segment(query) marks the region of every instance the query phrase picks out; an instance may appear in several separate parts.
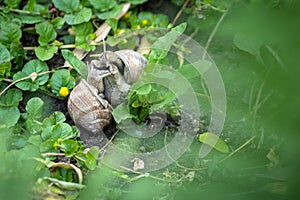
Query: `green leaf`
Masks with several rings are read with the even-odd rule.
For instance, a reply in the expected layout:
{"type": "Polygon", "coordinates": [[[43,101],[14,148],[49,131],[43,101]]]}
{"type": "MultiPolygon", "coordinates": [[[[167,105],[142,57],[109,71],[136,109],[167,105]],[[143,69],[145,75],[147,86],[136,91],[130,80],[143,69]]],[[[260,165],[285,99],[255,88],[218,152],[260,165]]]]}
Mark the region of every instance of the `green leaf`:
{"type": "Polygon", "coordinates": [[[228,153],[229,151],[229,149],[226,143],[220,138],[216,135],[212,133],[208,132],[206,132],[199,135],[199,141],[208,145],[223,153],[228,153]]]}
{"type": "Polygon", "coordinates": [[[103,12],[96,14],[99,19],[107,19],[116,17],[121,11],[123,7],[123,5],[118,5],[116,6],[111,10],[104,12],[103,12]]]}
{"type": "Polygon", "coordinates": [[[99,156],[99,147],[95,146],[92,146],[86,155],[86,159],[87,158],[85,163],[87,167],[91,170],[94,170],[95,169],[97,165],[97,161],[99,156]]]}
{"type": "Polygon", "coordinates": [[[41,138],[44,140],[52,139],[51,138],[52,133],[53,125],[51,126],[44,126],[44,123],[43,126],[43,130],[42,128],[41,138]]]}
{"type": "Polygon", "coordinates": [[[61,17],[58,17],[54,18],[52,21],[51,19],[51,24],[55,27],[53,28],[60,29],[63,27],[63,26],[65,22],[65,19],[61,17]]]}
{"type": "Polygon", "coordinates": [[[56,46],[37,46],[39,47],[34,47],[36,48],[34,50],[36,55],[40,60],[45,61],[51,59],[58,50],[58,47],[56,46]]]}
{"type": "Polygon", "coordinates": [[[107,19],[106,22],[112,29],[113,31],[117,31],[116,30],[118,26],[118,20],[113,18],[109,18],[111,19],[107,19]]]}
{"type": "Polygon", "coordinates": [[[20,43],[20,39],[22,35],[21,26],[13,22],[9,21],[2,24],[1,23],[0,38],[0,42],[7,47],[9,47],[12,43],[16,43],[18,44],[20,43]]]}
{"type": "Polygon", "coordinates": [[[76,11],[81,8],[80,4],[80,1],[78,0],[52,0],[53,4],[54,2],[55,7],[62,11],[69,13],[74,12],[72,11],[76,11]]]}
{"type": "Polygon", "coordinates": [[[7,127],[11,127],[15,125],[18,121],[20,117],[20,113],[17,107],[4,107],[0,106],[0,127],[4,126],[3,125],[7,127]]]}
{"type": "Polygon", "coordinates": [[[22,101],[22,92],[19,90],[15,88],[11,89],[9,89],[5,94],[1,95],[0,100],[0,106],[18,106],[20,101],[22,101]]]}
{"type": "Polygon", "coordinates": [[[40,23],[35,25],[36,32],[40,35],[38,39],[39,44],[42,46],[47,46],[49,42],[51,42],[56,39],[57,34],[56,33],[52,24],[47,21],[40,23]]]}
{"type": "Polygon", "coordinates": [[[86,79],[87,78],[87,74],[88,72],[86,64],[77,58],[72,51],[65,49],[63,51],[62,49],[62,54],[65,60],[82,76],[82,78],[86,79]]]}
{"type": "Polygon", "coordinates": [[[77,48],[81,48],[87,51],[94,50],[95,48],[95,46],[89,45],[90,40],[90,36],[93,35],[94,35],[93,25],[91,23],[87,22],[88,23],[83,23],[78,25],[72,26],[73,29],[75,33],[75,43],[77,48]]]}
{"type": "Polygon", "coordinates": [[[10,72],[11,68],[11,63],[9,62],[5,62],[7,63],[0,64],[0,81],[3,79],[6,73],[10,72]]]}
{"type": "MultiPolygon", "coordinates": [[[[39,85],[37,81],[32,81],[32,79],[28,78],[28,79],[20,81],[21,82],[16,83],[16,86],[22,90],[26,91],[27,90],[32,91],[36,91],[39,87],[39,85]]],[[[18,72],[13,76],[13,79],[14,81],[24,78],[29,76],[25,73],[20,71],[18,72]]]]}
{"type": "Polygon", "coordinates": [[[136,90],[135,90],[137,95],[146,95],[150,93],[152,89],[152,88],[151,84],[146,84],[148,85],[144,85],[136,90]]]}
{"type": "Polygon", "coordinates": [[[79,146],[77,141],[72,139],[66,139],[68,140],[64,140],[61,145],[62,150],[64,151],[66,156],[69,157],[74,155],[77,150],[78,150],[79,146]]]}
{"type": "Polygon", "coordinates": [[[35,135],[41,132],[42,128],[40,122],[37,121],[32,118],[28,118],[25,122],[24,124],[26,129],[31,135],[35,135]]]}
{"type": "Polygon", "coordinates": [[[63,139],[68,139],[73,137],[75,135],[73,135],[71,126],[65,123],[60,123],[62,124],[58,124],[53,127],[51,135],[52,139],[57,140],[60,138],[63,139]]]}
{"type": "Polygon", "coordinates": [[[63,87],[67,87],[68,89],[72,89],[75,85],[75,80],[71,75],[69,70],[65,69],[61,69],[61,70],[56,71],[52,76],[50,80],[51,89],[53,93],[59,96],[59,92],[62,86],[63,87]]]}
{"type": "Polygon", "coordinates": [[[170,49],[177,39],[184,31],[185,30],[187,25],[186,23],[183,23],[171,29],[171,31],[166,34],[158,39],[152,46],[151,48],[151,52],[149,56],[149,62],[151,62],[155,60],[161,60],[166,57],[166,56],[170,49]]]}
{"type": "MultiPolygon", "coordinates": [[[[25,64],[25,65],[22,71],[17,72],[13,77],[14,82],[15,81],[28,76],[33,75],[33,73],[39,74],[39,73],[48,71],[49,70],[46,63],[43,62],[39,60],[32,60],[25,64]]],[[[35,78],[29,78],[20,82],[16,83],[16,86],[21,89],[24,90],[36,91],[39,87],[39,85],[43,85],[44,84],[48,81],[49,77],[49,75],[47,74],[42,74],[44,75],[40,75],[35,78]]]]}
{"type": "Polygon", "coordinates": [[[18,8],[21,2],[21,0],[5,0],[5,2],[9,7],[14,8],[18,8]]]}
{"type": "Polygon", "coordinates": [[[121,2],[128,2],[134,5],[141,4],[149,0],[121,0],[121,2]]]}
{"type": "Polygon", "coordinates": [[[200,76],[210,69],[212,63],[206,60],[200,60],[196,62],[191,64],[183,65],[180,69],[179,67],[178,72],[182,74],[183,76],[189,80],[191,80],[200,76]],[[198,68],[200,71],[200,72],[197,70],[198,68]],[[197,69],[195,67],[196,65],[197,69]]]}
{"type": "Polygon", "coordinates": [[[109,10],[110,9],[115,7],[116,5],[116,1],[114,0],[89,0],[89,1],[94,8],[102,12],[105,11],[109,10]]]}
{"type": "Polygon", "coordinates": [[[39,135],[33,135],[29,137],[27,141],[27,142],[32,144],[36,146],[36,147],[40,147],[40,145],[42,142],[41,136],[39,135]]]}
{"type": "Polygon", "coordinates": [[[0,64],[2,64],[10,61],[11,59],[10,54],[6,47],[0,43],[0,64]]]}
{"type": "Polygon", "coordinates": [[[154,15],[153,13],[147,11],[143,11],[139,13],[138,16],[137,15],[139,21],[141,22],[141,21],[146,19],[147,20],[150,22],[151,22],[154,15]]]}
{"type": "Polygon", "coordinates": [[[40,144],[40,152],[52,152],[54,149],[54,145],[55,141],[53,140],[47,140],[43,142],[40,144]]]}
{"type": "Polygon", "coordinates": [[[55,112],[48,117],[43,120],[43,127],[51,126],[54,125],[62,123],[66,120],[66,118],[64,114],[58,111],[55,112]]]}
{"type": "Polygon", "coordinates": [[[27,24],[35,24],[41,22],[45,20],[43,17],[37,16],[24,15],[21,17],[22,23],[27,24]]]}
{"type": "Polygon", "coordinates": [[[89,8],[83,8],[83,9],[78,12],[77,12],[73,14],[68,14],[64,16],[66,17],[64,17],[67,24],[71,25],[75,25],[80,24],[84,22],[88,22],[91,19],[92,15],[92,10],[89,8]]]}
{"type": "Polygon", "coordinates": [[[28,0],[27,5],[27,7],[28,11],[32,11],[30,12],[34,11],[35,6],[36,4],[36,0],[28,0]]]}
{"type": "Polygon", "coordinates": [[[260,49],[264,42],[258,38],[253,39],[253,37],[249,36],[248,35],[239,33],[234,36],[234,44],[240,49],[249,53],[253,55],[258,59],[256,60],[262,61],[262,59],[260,55],[260,49]]]}
{"type": "Polygon", "coordinates": [[[40,98],[36,97],[32,98],[28,101],[26,106],[25,108],[29,115],[30,116],[34,119],[38,119],[42,117],[42,114],[44,103],[40,98]]]}
{"type": "Polygon", "coordinates": [[[112,114],[116,122],[116,123],[120,123],[122,121],[126,119],[130,119],[132,118],[131,114],[130,114],[127,106],[123,103],[119,105],[114,109],[113,110],[112,114]]]}

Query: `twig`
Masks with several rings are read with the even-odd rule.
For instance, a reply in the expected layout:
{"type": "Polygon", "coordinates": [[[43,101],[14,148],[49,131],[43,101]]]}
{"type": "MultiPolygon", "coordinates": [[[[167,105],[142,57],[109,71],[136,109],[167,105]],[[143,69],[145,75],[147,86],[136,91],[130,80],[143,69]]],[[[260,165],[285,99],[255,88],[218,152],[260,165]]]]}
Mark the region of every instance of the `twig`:
{"type": "Polygon", "coordinates": [[[252,137],[239,147],[237,149],[230,153],[230,154],[220,161],[218,162],[221,163],[229,158],[235,154],[247,145],[253,140],[257,137],[255,136],[252,137]]]}
{"type": "Polygon", "coordinates": [[[78,179],[79,184],[82,184],[83,180],[83,177],[82,172],[79,168],[72,164],[61,162],[57,163],[52,163],[47,165],[48,168],[52,168],[61,167],[65,168],[74,169],[75,172],[77,173],[78,179]]]}
{"type": "MultiPolygon", "coordinates": [[[[45,16],[43,15],[38,12],[34,12],[25,10],[21,10],[17,9],[9,8],[9,11],[19,13],[31,15],[40,15],[45,16]]],[[[2,10],[6,9],[6,7],[4,8],[5,7],[0,7],[0,10],[4,11],[2,10]]]]}
{"type": "Polygon", "coordinates": [[[65,154],[63,153],[54,153],[48,152],[50,153],[42,153],[41,155],[45,157],[48,156],[65,156],[65,154]]]}
{"type": "Polygon", "coordinates": [[[181,180],[174,181],[166,180],[165,179],[150,175],[149,173],[144,173],[136,171],[135,171],[132,169],[122,166],[120,166],[122,169],[136,174],[143,175],[145,176],[143,177],[148,177],[153,179],[165,182],[173,183],[177,183],[181,180]]]}
{"type": "Polygon", "coordinates": [[[210,45],[212,40],[216,33],[218,29],[226,14],[226,13],[227,12],[223,13],[221,17],[217,23],[209,37],[205,46],[204,49],[202,57],[202,60],[204,60],[206,56],[207,52],[208,49],[210,45]]]}
{"type": "Polygon", "coordinates": [[[54,70],[52,70],[50,71],[42,72],[38,74],[35,73],[34,75],[34,72],[28,76],[26,77],[24,77],[13,82],[7,86],[4,90],[0,92],[0,96],[4,93],[11,87],[15,84],[19,82],[30,78],[33,79],[35,75],[36,77],[38,76],[54,72],[54,70]]]}
{"type": "Polygon", "coordinates": [[[187,5],[189,2],[189,0],[186,0],[182,7],[181,8],[176,15],[172,22],[172,23],[174,26],[176,22],[181,15],[184,9],[187,5]]]}
{"type": "Polygon", "coordinates": [[[109,141],[98,151],[101,152],[111,143],[112,143],[112,141],[119,131],[118,129],[113,135],[109,141]]]}
{"type": "Polygon", "coordinates": [[[286,67],[283,62],[281,58],[279,56],[269,45],[265,45],[265,46],[275,59],[281,67],[281,68],[286,69],[286,67]]]}
{"type": "MultiPolygon", "coordinates": [[[[74,44],[68,44],[64,45],[58,46],[59,49],[71,49],[76,48],[76,45],[74,44]]],[[[37,47],[33,47],[31,46],[29,47],[23,47],[24,50],[31,51],[35,49],[37,47]]]]}

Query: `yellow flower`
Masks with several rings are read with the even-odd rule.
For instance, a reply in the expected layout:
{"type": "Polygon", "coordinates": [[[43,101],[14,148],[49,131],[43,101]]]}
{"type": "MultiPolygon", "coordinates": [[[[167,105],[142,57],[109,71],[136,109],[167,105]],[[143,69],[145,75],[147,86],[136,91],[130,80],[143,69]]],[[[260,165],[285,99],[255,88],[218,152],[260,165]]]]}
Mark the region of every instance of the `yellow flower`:
{"type": "Polygon", "coordinates": [[[149,21],[148,19],[143,19],[145,20],[142,20],[141,24],[144,26],[148,25],[149,21]]]}
{"type": "Polygon", "coordinates": [[[131,16],[130,13],[127,13],[124,15],[124,19],[127,19],[131,16]]]}
{"type": "Polygon", "coordinates": [[[119,29],[119,28],[116,30],[116,34],[121,34],[125,32],[125,29],[119,29]]]}
{"type": "Polygon", "coordinates": [[[65,97],[67,97],[69,94],[70,93],[68,88],[66,87],[61,87],[60,91],[59,92],[60,96],[65,97]]]}

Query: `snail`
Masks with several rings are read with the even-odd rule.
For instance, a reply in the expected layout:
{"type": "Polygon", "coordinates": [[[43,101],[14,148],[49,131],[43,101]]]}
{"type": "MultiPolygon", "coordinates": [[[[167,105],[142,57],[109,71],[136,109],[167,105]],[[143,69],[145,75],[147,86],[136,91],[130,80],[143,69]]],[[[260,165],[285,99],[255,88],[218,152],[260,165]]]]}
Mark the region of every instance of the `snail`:
{"type": "Polygon", "coordinates": [[[147,59],[140,54],[132,50],[120,50],[115,52],[109,51],[105,51],[99,55],[98,59],[94,60],[87,64],[88,66],[88,73],[87,80],[82,79],[76,87],[72,91],[68,100],[68,111],[75,124],[79,129],[81,133],[81,139],[85,142],[87,146],[94,146],[92,145],[103,146],[107,142],[107,138],[103,132],[103,129],[113,121],[112,112],[111,114],[113,108],[120,104],[125,97],[127,95],[131,85],[137,81],[144,68],[147,64],[147,59]]]}

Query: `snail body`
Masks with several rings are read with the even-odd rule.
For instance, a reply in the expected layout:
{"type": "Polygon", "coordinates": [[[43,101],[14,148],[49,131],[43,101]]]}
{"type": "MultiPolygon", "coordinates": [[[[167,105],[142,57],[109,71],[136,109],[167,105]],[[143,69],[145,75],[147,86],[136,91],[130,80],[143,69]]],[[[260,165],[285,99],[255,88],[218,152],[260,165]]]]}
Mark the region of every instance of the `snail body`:
{"type": "Polygon", "coordinates": [[[88,64],[88,73],[87,80],[82,79],[76,87],[72,91],[69,97],[68,104],[68,111],[75,124],[79,129],[81,133],[81,137],[88,146],[97,145],[99,146],[100,142],[104,137],[105,142],[107,139],[102,130],[113,121],[112,113],[112,108],[120,104],[126,95],[127,95],[131,85],[137,81],[144,68],[147,64],[147,60],[140,54],[131,50],[121,50],[116,52],[106,51],[99,55],[99,59],[93,60],[88,64]]]}

